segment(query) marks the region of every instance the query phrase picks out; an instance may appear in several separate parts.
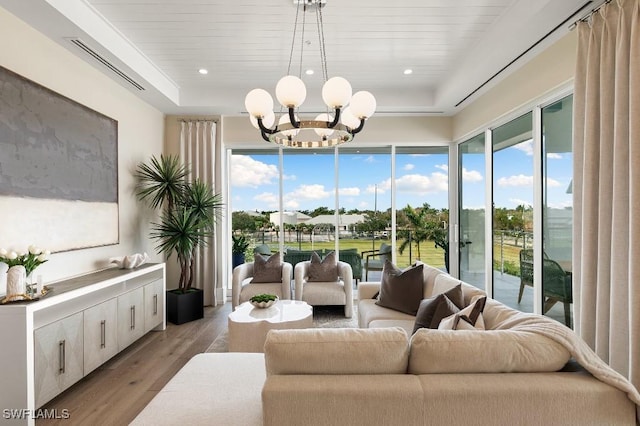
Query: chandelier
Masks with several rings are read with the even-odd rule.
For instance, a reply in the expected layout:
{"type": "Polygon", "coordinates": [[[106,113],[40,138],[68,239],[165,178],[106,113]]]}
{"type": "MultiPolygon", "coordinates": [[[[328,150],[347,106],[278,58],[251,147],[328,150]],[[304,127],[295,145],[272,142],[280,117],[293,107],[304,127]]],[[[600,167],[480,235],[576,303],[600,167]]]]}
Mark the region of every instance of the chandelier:
{"type": "Polygon", "coordinates": [[[349,82],[341,77],[328,78],[326,62],[322,10],[327,0],[297,0],[297,8],[287,75],[278,81],[275,92],[278,102],[288,111],[282,113],[276,125],[273,98],[266,90],[258,88],[250,91],[245,97],[245,106],[250,116],[250,121],[255,128],[260,130],[262,138],[266,141],[287,147],[300,148],[321,148],[335,146],[352,140],[355,135],[363,129],[366,120],[374,114],[376,107],[376,101],[373,95],[365,90],[352,94],[352,88],[349,82]],[[318,31],[320,59],[324,84],[322,90],[322,97],[328,112],[319,114],[312,120],[299,119],[297,111],[306,98],[306,87],[301,78],[306,16],[307,10],[313,10],[318,31]],[[300,76],[291,75],[291,64],[295,48],[299,11],[302,6],[303,12],[300,41],[300,76]]]}

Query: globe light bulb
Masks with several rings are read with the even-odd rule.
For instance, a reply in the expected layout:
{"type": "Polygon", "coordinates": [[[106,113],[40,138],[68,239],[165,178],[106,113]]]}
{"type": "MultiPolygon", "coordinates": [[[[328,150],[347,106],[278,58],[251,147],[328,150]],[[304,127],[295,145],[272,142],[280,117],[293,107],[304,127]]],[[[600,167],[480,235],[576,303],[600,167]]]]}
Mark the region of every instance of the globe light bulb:
{"type": "MultiPolygon", "coordinates": [[[[278,126],[279,126],[286,123],[290,123],[289,115],[287,114],[283,114],[280,118],[278,122],[278,126]]],[[[299,133],[299,129],[294,129],[283,131],[282,133],[287,136],[291,136],[291,137],[295,136],[299,133]]],[[[298,116],[295,116],[295,119],[298,120],[298,116]]]]}
{"type": "Polygon", "coordinates": [[[352,96],[351,103],[351,111],[355,117],[360,119],[365,118],[365,119],[371,117],[375,111],[376,107],[376,101],[374,96],[370,92],[364,91],[359,91],[352,96]]]}
{"type": "Polygon", "coordinates": [[[245,108],[251,116],[258,117],[266,117],[269,113],[273,113],[273,100],[270,94],[266,90],[257,88],[250,91],[245,98],[245,108]]]}
{"type": "Polygon", "coordinates": [[[332,109],[345,107],[349,102],[352,96],[352,88],[349,82],[345,79],[341,77],[333,77],[324,84],[322,90],[322,98],[326,105],[332,109]]]}
{"type": "MultiPolygon", "coordinates": [[[[330,136],[334,132],[332,129],[326,128],[317,128],[313,130],[321,137],[326,137],[330,136]]],[[[333,117],[326,113],[320,113],[315,119],[316,121],[331,122],[333,121],[334,117],[333,117]]]]}
{"type": "Polygon", "coordinates": [[[287,108],[295,108],[301,105],[306,98],[306,88],[303,81],[296,76],[288,75],[279,80],[276,86],[276,97],[280,104],[287,108]]]}
{"type": "Polygon", "coordinates": [[[346,126],[352,129],[353,129],[357,128],[360,124],[360,120],[353,114],[351,110],[351,106],[347,107],[341,111],[341,122],[346,126]]]}

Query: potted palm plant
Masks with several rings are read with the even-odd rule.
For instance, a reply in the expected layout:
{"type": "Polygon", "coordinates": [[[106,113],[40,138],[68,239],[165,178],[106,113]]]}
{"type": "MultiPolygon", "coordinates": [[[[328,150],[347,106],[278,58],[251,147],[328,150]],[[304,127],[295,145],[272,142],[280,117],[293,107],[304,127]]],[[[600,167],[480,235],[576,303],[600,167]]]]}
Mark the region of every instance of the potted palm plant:
{"type": "Polygon", "coordinates": [[[180,324],[203,317],[203,291],[192,287],[194,276],[194,262],[197,249],[206,245],[213,233],[214,225],[222,209],[221,197],[213,192],[211,186],[197,179],[190,183],[186,178],[189,172],[176,155],[162,156],[158,159],[153,155],[148,164],[144,163],[139,164],[136,171],[137,183],[137,195],[140,200],[148,202],[152,208],[161,210],[159,222],[152,223],[150,236],[157,242],[157,252],[164,254],[169,258],[175,253],[180,269],[180,275],[176,290],[167,290],[167,319],[174,324],[180,324]]]}
{"type": "Polygon", "coordinates": [[[247,238],[243,233],[239,235],[232,235],[232,267],[234,268],[239,265],[245,262],[246,252],[250,244],[249,240],[247,238]]]}

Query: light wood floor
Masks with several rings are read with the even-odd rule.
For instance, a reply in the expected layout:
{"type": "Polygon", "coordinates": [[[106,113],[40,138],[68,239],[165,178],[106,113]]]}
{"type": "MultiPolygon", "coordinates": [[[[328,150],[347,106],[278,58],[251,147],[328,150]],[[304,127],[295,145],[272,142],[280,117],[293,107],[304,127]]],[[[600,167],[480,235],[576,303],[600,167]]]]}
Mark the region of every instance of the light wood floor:
{"type": "Polygon", "coordinates": [[[49,410],[56,409],[59,416],[64,408],[69,411],[69,418],[56,420],[37,420],[36,425],[127,425],[192,356],[204,352],[220,333],[227,329],[227,317],[231,310],[231,302],[215,307],[206,307],[204,319],[183,324],[178,326],[168,323],[165,331],[148,333],[129,347],[43,407],[49,410]]]}

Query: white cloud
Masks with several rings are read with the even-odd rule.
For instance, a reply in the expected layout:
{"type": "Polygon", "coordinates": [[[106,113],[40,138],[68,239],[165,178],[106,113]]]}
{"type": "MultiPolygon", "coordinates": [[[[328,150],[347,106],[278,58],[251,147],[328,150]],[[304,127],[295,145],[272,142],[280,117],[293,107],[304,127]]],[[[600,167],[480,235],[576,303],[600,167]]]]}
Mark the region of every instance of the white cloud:
{"type": "Polygon", "coordinates": [[[375,163],[376,161],[374,157],[370,155],[371,156],[366,157],[364,161],[366,163],[375,163]]]}
{"type": "Polygon", "coordinates": [[[562,155],[561,155],[557,153],[548,153],[547,156],[548,159],[561,159],[563,158],[562,155]]]}
{"type": "Polygon", "coordinates": [[[297,200],[301,199],[308,200],[317,200],[327,198],[331,196],[332,192],[325,190],[324,185],[314,184],[310,185],[301,185],[293,191],[285,195],[285,200],[297,200]]]}
{"type": "Polygon", "coordinates": [[[532,139],[527,141],[523,142],[513,146],[513,148],[521,151],[525,153],[526,155],[531,156],[533,155],[533,143],[532,139]]]}
{"type": "Polygon", "coordinates": [[[373,194],[375,193],[379,194],[383,194],[391,188],[391,181],[392,180],[388,179],[386,180],[381,182],[376,185],[370,185],[365,189],[365,193],[369,194],[373,194]]]}
{"type": "Polygon", "coordinates": [[[441,165],[435,165],[435,168],[442,170],[446,172],[448,172],[448,165],[444,164],[439,164],[441,165]]]}
{"type": "Polygon", "coordinates": [[[483,180],[483,177],[481,173],[477,171],[473,170],[470,171],[465,168],[463,168],[462,173],[462,178],[464,182],[478,182],[483,180]]]}
{"type": "Polygon", "coordinates": [[[510,186],[514,187],[529,186],[533,186],[533,176],[526,176],[521,174],[507,177],[502,177],[497,180],[498,186],[505,187],[510,186]]]}
{"type": "Polygon", "coordinates": [[[431,193],[444,192],[448,191],[448,178],[446,174],[438,172],[435,172],[428,176],[425,175],[413,174],[404,175],[396,180],[396,187],[398,192],[409,193],[413,193],[422,195],[431,193]]]}
{"type": "Polygon", "coordinates": [[[413,164],[406,164],[403,168],[403,170],[410,171],[414,169],[415,167],[415,165],[413,164]]]}
{"type": "Polygon", "coordinates": [[[232,155],[231,162],[230,173],[232,186],[241,187],[251,187],[256,188],[262,185],[266,185],[273,184],[278,178],[279,173],[276,166],[257,161],[249,156],[245,155],[232,155]]]}
{"type": "Polygon", "coordinates": [[[547,186],[550,187],[557,187],[561,186],[561,184],[560,182],[556,180],[551,178],[547,178],[547,186]]]}
{"type": "Polygon", "coordinates": [[[264,192],[253,197],[254,200],[258,201],[265,206],[264,210],[278,208],[278,199],[277,195],[269,192],[264,192]]]}
{"type": "Polygon", "coordinates": [[[300,205],[297,201],[293,200],[288,200],[283,203],[283,204],[285,208],[291,210],[295,210],[299,209],[300,205]]]}
{"type": "Polygon", "coordinates": [[[359,196],[360,194],[360,189],[357,187],[352,187],[348,188],[339,188],[339,195],[344,196],[359,196]]]}

